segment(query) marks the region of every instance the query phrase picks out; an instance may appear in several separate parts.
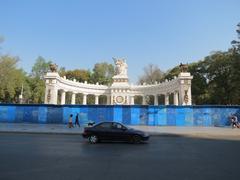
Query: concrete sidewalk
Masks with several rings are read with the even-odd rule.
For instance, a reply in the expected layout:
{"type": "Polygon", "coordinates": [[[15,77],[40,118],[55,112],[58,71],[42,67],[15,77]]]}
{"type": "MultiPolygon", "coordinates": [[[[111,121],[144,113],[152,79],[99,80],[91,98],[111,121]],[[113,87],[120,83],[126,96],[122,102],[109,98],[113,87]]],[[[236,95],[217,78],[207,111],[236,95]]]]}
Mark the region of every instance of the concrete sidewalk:
{"type": "MultiPolygon", "coordinates": [[[[128,126],[130,127],[141,130],[150,134],[151,135],[168,135],[191,136],[198,137],[219,138],[230,138],[239,139],[240,141],[240,129],[233,129],[229,127],[186,127],[166,126],[128,126]]],[[[54,134],[77,134],[82,135],[80,134],[84,131],[82,126],[80,127],[68,128],[67,125],[59,124],[43,124],[21,123],[0,123],[0,132],[17,133],[31,133],[54,134]]]]}

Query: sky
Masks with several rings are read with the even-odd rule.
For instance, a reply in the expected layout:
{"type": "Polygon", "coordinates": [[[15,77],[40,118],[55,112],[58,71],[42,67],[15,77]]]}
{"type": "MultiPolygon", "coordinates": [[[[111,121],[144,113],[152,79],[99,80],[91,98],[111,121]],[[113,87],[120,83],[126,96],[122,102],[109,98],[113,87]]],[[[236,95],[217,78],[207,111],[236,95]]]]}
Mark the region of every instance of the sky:
{"type": "Polygon", "coordinates": [[[131,82],[136,82],[139,76],[143,74],[143,68],[149,64],[156,64],[162,71],[166,71],[182,63],[186,63],[197,62],[214,51],[227,51],[231,46],[230,42],[237,37],[236,31],[236,26],[240,21],[240,0],[119,0],[37,0],[0,0],[0,36],[4,37],[4,41],[1,45],[0,54],[8,54],[20,57],[19,67],[24,69],[26,72],[30,72],[38,56],[41,56],[56,63],[59,67],[64,67],[68,70],[77,69],[93,69],[95,63],[104,62],[113,63],[112,57],[119,58],[125,58],[128,65],[128,74],[131,82]]]}

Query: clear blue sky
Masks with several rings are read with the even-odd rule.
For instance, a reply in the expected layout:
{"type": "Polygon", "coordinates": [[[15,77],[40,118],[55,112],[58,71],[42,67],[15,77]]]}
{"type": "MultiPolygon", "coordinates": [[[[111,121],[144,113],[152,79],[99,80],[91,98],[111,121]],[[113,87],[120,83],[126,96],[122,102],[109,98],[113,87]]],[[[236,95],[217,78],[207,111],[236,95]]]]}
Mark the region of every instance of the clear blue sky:
{"type": "Polygon", "coordinates": [[[226,51],[230,46],[231,40],[236,39],[236,26],[240,21],[240,0],[141,0],[80,0],[76,1],[72,0],[31,0],[0,0],[0,35],[4,37],[5,41],[0,45],[2,46],[1,53],[8,53],[12,55],[19,56],[21,60],[18,65],[29,73],[38,55],[48,59],[69,70],[78,68],[87,69],[92,69],[95,63],[106,61],[113,64],[112,57],[126,57],[129,68],[129,76],[132,82],[136,81],[138,77],[143,71],[143,67],[150,63],[158,65],[161,69],[165,71],[177,65],[181,62],[186,63],[197,61],[203,58],[213,51],[219,50],[226,51]]]}

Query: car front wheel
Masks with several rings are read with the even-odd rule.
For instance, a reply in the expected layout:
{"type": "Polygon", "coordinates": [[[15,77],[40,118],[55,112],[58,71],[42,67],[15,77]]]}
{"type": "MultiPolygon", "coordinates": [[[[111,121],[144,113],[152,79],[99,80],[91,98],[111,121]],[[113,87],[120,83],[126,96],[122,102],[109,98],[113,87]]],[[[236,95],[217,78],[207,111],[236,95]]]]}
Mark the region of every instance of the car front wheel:
{"type": "Polygon", "coordinates": [[[91,135],[88,139],[91,144],[96,144],[98,141],[98,137],[95,135],[91,135]]]}
{"type": "Polygon", "coordinates": [[[137,135],[134,135],[131,140],[133,142],[131,143],[136,143],[137,144],[141,143],[141,137],[137,135]]]}

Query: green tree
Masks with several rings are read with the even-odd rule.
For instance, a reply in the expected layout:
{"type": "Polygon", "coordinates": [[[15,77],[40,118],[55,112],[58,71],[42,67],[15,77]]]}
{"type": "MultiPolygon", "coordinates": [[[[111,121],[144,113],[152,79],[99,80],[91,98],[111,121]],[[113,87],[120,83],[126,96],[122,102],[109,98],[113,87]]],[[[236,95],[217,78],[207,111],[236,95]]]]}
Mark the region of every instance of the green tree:
{"type": "Polygon", "coordinates": [[[35,78],[44,79],[44,75],[46,74],[49,69],[49,65],[53,62],[49,61],[46,61],[43,57],[39,56],[36,60],[36,61],[32,68],[31,76],[35,78]]]}
{"type": "Polygon", "coordinates": [[[228,88],[230,89],[229,96],[229,104],[240,104],[240,95],[239,97],[240,89],[240,74],[239,70],[240,62],[240,52],[232,51],[231,52],[231,48],[227,53],[226,58],[227,61],[228,59],[228,65],[230,70],[228,78],[229,87],[228,88]]]}
{"type": "Polygon", "coordinates": [[[37,103],[42,103],[44,102],[45,90],[45,84],[44,80],[43,80],[39,78],[33,78],[29,77],[27,80],[29,86],[31,91],[30,96],[31,97],[29,97],[27,102],[30,103],[34,103],[39,104],[37,103]]]}
{"type": "Polygon", "coordinates": [[[99,63],[95,64],[94,69],[93,67],[93,72],[91,76],[91,81],[92,83],[96,83],[98,82],[99,84],[108,85],[112,83],[112,78],[114,75],[114,68],[112,64],[109,64],[105,62],[101,63],[99,63]]]}
{"type": "Polygon", "coordinates": [[[33,103],[42,103],[44,102],[45,86],[44,76],[47,72],[49,68],[50,63],[53,63],[50,61],[48,61],[43,58],[44,57],[39,56],[36,60],[35,64],[33,65],[31,73],[27,81],[31,90],[31,95],[28,100],[28,102],[33,103]]]}
{"type": "Polygon", "coordinates": [[[203,104],[208,103],[209,95],[207,89],[208,82],[207,75],[207,69],[206,71],[207,65],[205,61],[200,61],[195,63],[189,64],[189,71],[193,77],[192,82],[192,103],[195,104],[203,104]]]}
{"type": "Polygon", "coordinates": [[[207,69],[208,87],[209,99],[209,104],[231,104],[231,93],[233,89],[232,90],[231,77],[231,56],[226,52],[217,52],[205,58],[205,62],[209,63],[208,64],[207,69]]]}
{"type": "MultiPolygon", "coordinates": [[[[17,67],[17,63],[19,60],[18,58],[5,55],[4,56],[0,56],[0,80],[1,84],[0,89],[0,100],[1,102],[12,103],[12,102],[15,103],[19,102],[19,96],[21,92],[22,86],[22,85],[26,86],[26,90],[27,89],[26,78],[26,74],[22,69],[18,69],[17,67]]],[[[26,96],[27,94],[29,92],[26,92],[26,96]]]]}
{"type": "Polygon", "coordinates": [[[86,81],[90,81],[91,72],[87,70],[81,69],[74,69],[76,70],[71,70],[60,73],[64,76],[66,76],[67,79],[72,79],[70,80],[76,79],[76,81],[82,82],[86,81]]]}

